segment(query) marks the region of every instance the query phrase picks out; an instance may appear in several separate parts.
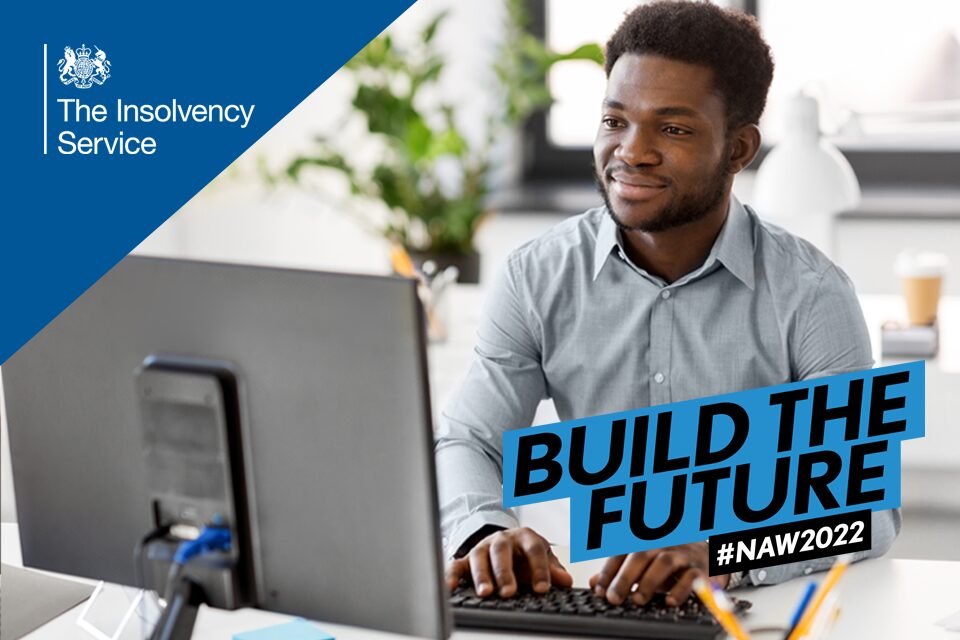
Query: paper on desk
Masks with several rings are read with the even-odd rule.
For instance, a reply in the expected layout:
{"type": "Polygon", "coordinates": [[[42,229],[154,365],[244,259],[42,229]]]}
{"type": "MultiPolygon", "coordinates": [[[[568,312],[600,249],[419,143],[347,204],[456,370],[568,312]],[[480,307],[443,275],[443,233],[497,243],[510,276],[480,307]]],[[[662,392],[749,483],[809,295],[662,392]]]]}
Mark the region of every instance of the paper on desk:
{"type": "Polygon", "coordinates": [[[334,640],[334,637],[323,631],[311,623],[301,619],[296,619],[290,622],[241,633],[235,634],[232,640],[334,640]]]}
{"type": "Polygon", "coordinates": [[[22,637],[64,613],[90,597],[94,588],[82,583],[53,577],[45,574],[4,564],[2,568],[2,598],[0,598],[0,640],[11,640],[22,637]]]}
{"type": "Polygon", "coordinates": [[[937,622],[936,624],[945,628],[950,631],[960,631],[960,611],[959,611],[937,622]]]}

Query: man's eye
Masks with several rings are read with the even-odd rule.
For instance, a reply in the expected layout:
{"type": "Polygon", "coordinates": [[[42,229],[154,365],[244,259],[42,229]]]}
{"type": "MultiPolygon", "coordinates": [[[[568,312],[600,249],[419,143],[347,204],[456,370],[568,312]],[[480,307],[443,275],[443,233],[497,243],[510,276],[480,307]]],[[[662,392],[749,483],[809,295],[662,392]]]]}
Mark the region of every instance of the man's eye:
{"type": "Polygon", "coordinates": [[[615,118],[606,117],[601,120],[604,127],[611,128],[615,128],[619,126],[619,123],[615,118]]]}
{"type": "Polygon", "coordinates": [[[674,126],[667,126],[662,130],[666,133],[670,135],[688,135],[690,132],[684,129],[674,126]]]}

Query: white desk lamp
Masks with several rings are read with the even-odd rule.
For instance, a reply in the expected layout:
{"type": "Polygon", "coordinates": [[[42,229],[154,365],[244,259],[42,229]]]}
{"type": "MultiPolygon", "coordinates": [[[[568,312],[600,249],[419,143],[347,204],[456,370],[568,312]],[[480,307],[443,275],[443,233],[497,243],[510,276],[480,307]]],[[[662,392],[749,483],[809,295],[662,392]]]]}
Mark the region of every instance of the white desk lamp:
{"type": "Polygon", "coordinates": [[[836,213],[856,207],[860,203],[861,193],[857,179],[848,161],[835,146],[821,138],[819,126],[819,108],[815,98],[799,93],[789,103],[786,114],[787,124],[785,136],[769,153],[757,171],[752,202],[760,215],[807,239],[827,255],[831,255],[832,245],[833,217],[836,213]]]}

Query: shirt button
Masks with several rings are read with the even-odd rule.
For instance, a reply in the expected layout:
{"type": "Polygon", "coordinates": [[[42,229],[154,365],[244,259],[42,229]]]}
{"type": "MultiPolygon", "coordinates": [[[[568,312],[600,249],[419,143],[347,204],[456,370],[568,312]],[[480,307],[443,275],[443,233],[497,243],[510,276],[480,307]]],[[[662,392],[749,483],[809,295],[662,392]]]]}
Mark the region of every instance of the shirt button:
{"type": "Polygon", "coordinates": [[[671,291],[669,290],[663,290],[661,294],[661,297],[665,300],[670,298],[671,296],[671,291]]]}
{"type": "Polygon", "coordinates": [[[760,570],[757,575],[757,578],[759,582],[763,582],[766,578],[768,573],[764,570],[760,570]]]}
{"type": "Polygon", "coordinates": [[[805,575],[809,575],[811,574],[813,570],[812,567],[808,566],[803,569],[803,574],[805,575]]]}
{"type": "Polygon", "coordinates": [[[655,382],[659,383],[663,383],[665,379],[664,373],[658,372],[654,375],[654,378],[655,382]]]}

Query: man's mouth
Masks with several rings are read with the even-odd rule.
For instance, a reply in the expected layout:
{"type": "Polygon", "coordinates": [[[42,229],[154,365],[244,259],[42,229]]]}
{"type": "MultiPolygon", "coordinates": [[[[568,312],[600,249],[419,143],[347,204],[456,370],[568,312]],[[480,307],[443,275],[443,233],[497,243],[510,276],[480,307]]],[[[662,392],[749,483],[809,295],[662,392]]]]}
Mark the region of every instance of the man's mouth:
{"type": "Polygon", "coordinates": [[[610,180],[612,184],[612,191],[620,198],[626,200],[646,200],[654,197],[662,193],[668,186],[664,183],[645,176],[637,176],[621,173],[614,173],[610,175],[610,180]]]}

